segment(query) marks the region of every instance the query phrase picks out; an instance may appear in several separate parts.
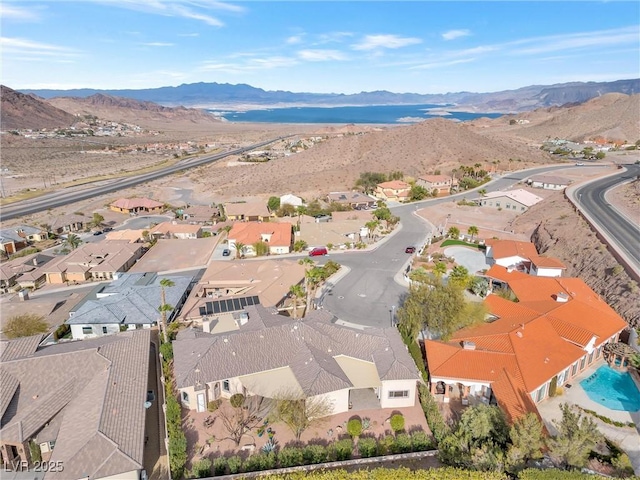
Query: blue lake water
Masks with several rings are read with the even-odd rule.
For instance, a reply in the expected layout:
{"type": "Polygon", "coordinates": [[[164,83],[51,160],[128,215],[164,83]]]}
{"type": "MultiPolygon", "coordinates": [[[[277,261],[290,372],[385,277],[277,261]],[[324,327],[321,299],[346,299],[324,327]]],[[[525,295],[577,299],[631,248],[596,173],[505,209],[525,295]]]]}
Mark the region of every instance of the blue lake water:
{"type": "Polygon", "coordinates": [[[580,382],[580,385],[587,394],[590,399],[612,410],[625,411],[634,412],[640,410],[640,393],[629,373],[616,371],[605,364],[597,369],[595,373],[580,382]]]}
{"type": "Polygon", "coordinates": [[[302,123],[313,124],[317,123],[336,124],[411,124],[438,117],[459,121],[466,121],[482,117],[497,118],[503,114],[487,113],[450,112],[445,105],[382,105],[380,106],[351,106],[329,107],[295,107],[240,111],[225,111],[212,109],[208,111],[231,122],[255,123],[302,123]]]}

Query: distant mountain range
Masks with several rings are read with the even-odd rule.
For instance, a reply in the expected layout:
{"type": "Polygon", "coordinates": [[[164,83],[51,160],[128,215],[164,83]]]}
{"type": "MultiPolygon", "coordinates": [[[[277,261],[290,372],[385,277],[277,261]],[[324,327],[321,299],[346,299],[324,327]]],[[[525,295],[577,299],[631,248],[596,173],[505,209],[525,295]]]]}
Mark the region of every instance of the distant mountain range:
{"type": "Polygon", "coordinates": [[[592,98],[609,93],[622,93],[630,95],[640,92],[640,78],[609,82],[576,82],[543,86],[537,85],[524,87],[519,89],[488,93],[463,92],[440,94],[395,93],[387,91],[362,92],[357,94],[333,94],[299,93],[284,91],[268,91],[243,84],[194,83],[171,87],[131,90],[108,90],[86,89],[60,90],[20,90],[26,94],[33,94],[46,99],[57,97],[76,97],[85,98],[99,93],[102,94],[152,102],[167,106],[180,106],[206,108],[218,108],[296,105],[316,106],[364,105],[433,104],[452,104],[462,110],[481,112],[513,113],[533,110],[538,108],[582,103],[592,98]]]}

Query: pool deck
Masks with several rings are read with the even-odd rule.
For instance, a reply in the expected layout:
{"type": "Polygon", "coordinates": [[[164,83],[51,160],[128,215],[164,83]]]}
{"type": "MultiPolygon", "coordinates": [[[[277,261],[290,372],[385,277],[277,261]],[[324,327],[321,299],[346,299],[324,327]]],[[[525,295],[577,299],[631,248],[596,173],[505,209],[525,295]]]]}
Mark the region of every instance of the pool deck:
{"type": "Polygon", "coordinates": [[[577,405],[585,409],[592,410],[603,416],[619,422],[635,422],[636,428],[609,425],[594,417],[590,416],[596,423],[599,429],[605,436],[619,445],[628,454],[636,474],[640,476],[640,411],[630,412],[611,410],[590,399],[580,385],[580,381],[592,375],[604,362],[600,361],[584,371],[581,375],[570,380],[572,387],[568,389],[563,386],[563,394],[546,400],[537,405],[540,414],[544,420],[547,427],[552,435],[557,432],[552,421],[558,421],[562,418],[560,404],[565,403],[577,405]]]}

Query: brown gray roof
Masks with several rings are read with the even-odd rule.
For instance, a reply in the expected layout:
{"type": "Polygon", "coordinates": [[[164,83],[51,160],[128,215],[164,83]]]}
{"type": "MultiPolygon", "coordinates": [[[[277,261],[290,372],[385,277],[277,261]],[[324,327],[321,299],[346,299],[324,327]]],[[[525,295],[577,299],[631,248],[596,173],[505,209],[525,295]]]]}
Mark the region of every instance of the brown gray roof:
{"type": "Polygon", "coordinates": [[[0,341],[0,362],[5,362],[28,356],[34,353],[36,350],[43,337],[40,333],[29,337],[23,337],[8,341],[0,341]]]}
{"type": "Polygon", "coordinates": [[[142,469],[145,425],[145,408],[150,345],[150,330],[143,329],[81,342],[70,342],[41,348],[31,354],[0,364],[0,378],[16,379],[19,383],[3,415],[0,431],[3,441],[16,442],[26,441],[48,424],[57,423],[57,439],[51,460],[64,462],[64,471],[59,474],[49,472],[45,478],[99,478],[129,471],[142,469]]]}
{"type": "Polygon", "coordinates": [[[313,311],[301,321],[295,321],[281,315],[272,315],[266,308],[258,309],[254,306],[246,309],[249,315],[248,326],[253,324],[253,328],[242,328],[238,332],[214,335],[190,329],[180,332],[174,344],[174,364],[177,388],[182,388],[195,385],[195,370],[198,369],[198,379],[207,382],[217,381],[289,366],[303,390],[309,396],[351,387],[351,383],[334,358],[339,354],[375,363],[380,380],[418,379],[420,374],[395,328],[383,329],[356,330],[331,323],[332,315],[322,310],[313,311]]]}

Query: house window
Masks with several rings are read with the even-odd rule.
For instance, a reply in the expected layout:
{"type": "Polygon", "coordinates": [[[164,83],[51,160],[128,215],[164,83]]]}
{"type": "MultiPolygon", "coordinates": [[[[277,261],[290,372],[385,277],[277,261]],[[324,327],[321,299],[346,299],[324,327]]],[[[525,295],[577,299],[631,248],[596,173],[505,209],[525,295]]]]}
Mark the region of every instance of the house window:
{"type": "Polygon", "coordinates": [[[108,332],[108,328],[105,326],[102,327],[102,332],[103,334],[107,334],[108,332]]]}
{"type": "Polygon", "coordinates": [[[598,358],[600,357],[602,352],[603,347],[602,344],[599,348],[598,346],[596,357],[598,358]]]}
{"type": "Polygon", "coordinates": [[[83,326],[82,329],[82,333],[85,335],[94,333],[93,332],[93,330],[91,326],[83,326]]]}
{"type": "Polygon", "coordinates": [[[590,365],[592,363],[594,355],[594,351],[592,351],[589,355],[588,360],[588,364],[590,365]]]}
{"type": "Polygon", "coordinates": [[[401,391],[389,391],[389,397],[387,397],[391,399],[394,398],[408,398],[409,396],[409,392],[408,390],[405,390],[401,391]]]}
{"type": "Polygon", "coordinates": [[[581,372],[585,367],[586,357],[585,355],[584,358],[583,356],[580,362],[580,368],[581,372]]]}
{"type": "Polygon", "coordinates": [[[183,391],[182,394],[182,398],[183,402],[189,402],[189,397],[188,393],[183,391]]]}
{"type": "Polygon", "coordinates": [[[230,392],[230,385],[229,380],[224,380],[223,383],[223,391],[228,392],[230,392]]]}
{"type": "Polygon", "coordinates": [[[541,387],[540,387],[537,393],[536,400],[536,402],[540,402],[541,400],[545,398],[546,392],[547,384],[545,384],[541,387]]]}
{"type": "Polygon", "coordinates": [[[572,365],[571,374],[571,376],[574,377],[576,375],[577,371],[578,364],[577,362],[572,365]]]}
{"type": "Polygon", "coordinates": [[[501,203],[500,202],[496,202],[496,207],[500,207],[501,205],[501,203]]]}

